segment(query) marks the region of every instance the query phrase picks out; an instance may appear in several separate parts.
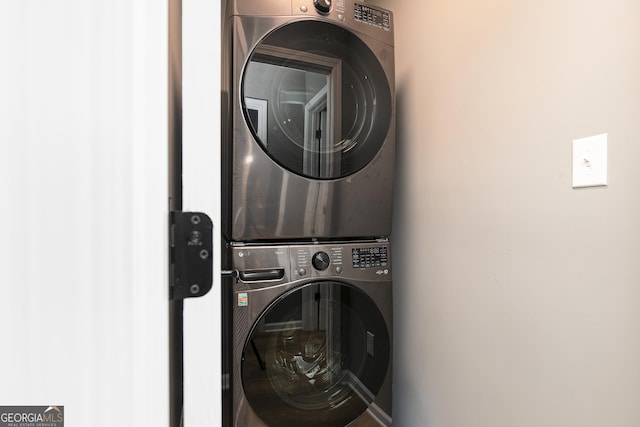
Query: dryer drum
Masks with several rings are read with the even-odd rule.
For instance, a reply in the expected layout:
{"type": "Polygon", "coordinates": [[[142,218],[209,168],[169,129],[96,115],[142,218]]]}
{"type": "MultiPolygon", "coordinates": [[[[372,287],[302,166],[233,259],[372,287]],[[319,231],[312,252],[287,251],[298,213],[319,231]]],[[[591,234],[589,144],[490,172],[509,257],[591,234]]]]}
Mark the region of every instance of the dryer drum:
{"type": "Polygon", "coordinates": [[[245,344],[242,361],[242,381],[245,394],[253,410],[269,427],[307,427],[311,426],[342,427],[359,417],[371,405],[381,386],[390,362],[390,338],[382,315],[371,298],[355,287],[340,282],[323,281],[308,284],[290,291],[279,298],[267,308],[256,322],[245,344]]]}

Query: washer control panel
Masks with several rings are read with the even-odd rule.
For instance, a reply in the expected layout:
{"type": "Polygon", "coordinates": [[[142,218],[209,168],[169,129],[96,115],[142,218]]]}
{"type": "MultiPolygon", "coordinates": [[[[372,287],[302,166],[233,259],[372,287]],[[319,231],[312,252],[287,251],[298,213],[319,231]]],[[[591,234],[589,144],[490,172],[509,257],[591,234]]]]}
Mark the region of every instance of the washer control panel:
{"type": "Polygon", "coordinates": [[[294,270],[298,276],[302,277],[307,276],[328,275],[334,273],[341,274],[343,270],[343,254],[344,248],[340,246],[324,246],[320,247],[314,246],[300,246],[292,248],[292,259],[294,270]]]}
{"type": "Polygon", "coordinates": [[[237,289],[253,289],[301,280],[324,278],[338,280],[361,280],[381,282],[391,281],[391,251],[389,242],[380,241],[376,242],[366,242],[319,244],[274,245],[269,246],[251,245],[242,245],[232,246],[232,262],[229,268],[237,274],[237,289]]]}
{"type": "Polygon", "coordinates": [[[291,247],[291,269],[292,277],[300,279],[331,276],[357,279],[382,281],[391,278],[391,260],[389,244],[385,242],[348,243],[325,245],[297,245],[291,247]]]}
{"type": "Polygon", "coordinates": [[[354,269],[363,268],[373,268],[388,267],[388,251],[387,246],[376,246],[372,247],[368,246],[369,247],[358,247],[352,248],[352,265],[354,269]]]}

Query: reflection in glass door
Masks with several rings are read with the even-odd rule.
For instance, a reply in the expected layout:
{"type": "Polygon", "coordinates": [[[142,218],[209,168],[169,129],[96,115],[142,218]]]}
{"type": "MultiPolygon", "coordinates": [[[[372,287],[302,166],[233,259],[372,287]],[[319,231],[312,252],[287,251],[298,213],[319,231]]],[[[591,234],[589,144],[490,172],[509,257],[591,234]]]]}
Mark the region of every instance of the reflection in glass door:
{"type": "Polygon", "coordinates": [[[245,69],[242,82],[244,116],[255,138],[265,152],[275,161],[289,170],[304,176],[319,179],[333,179],[350,175],[365,166],[377,153],[386,137],[392,108],[389,87],[385,74],[375,56],[357,36],[337,26],[316,22],[298,22],[280,27],[265,38],[253,51],[245,69]],[[256,99],[265,100],[268,109],[265,117],[258,120],[254,104],[256,99]]]}
{"type": "MultiPolygon", "coordinates": [[[[245,77],[245,92],[255,93],[260,90],[253,84],[268,76],[274,76],[278,83],[276,89],[276,107],[273,111],[273,119],[282,135],[291,143],[302,146],[302,174],[318,178],[331,178],[339,170],[340,152],[336,147],[337,136],[341,134],[339,115],[341,100],[340,92],[341,62],[334,58],[268,45],[262,45],[256,49],[252,59],[252,66],[245,77]]],[[[254,98],[245,98],[245,106],[248,116],[248,120],[263,147],[267,147],[266,136],[261,137],[260,125],[265,126],[264,122],[257,123],[246,100],[252,103],[254,98]]]]}
{"type": "Polygon", "coordinates": [[[369,407],[379,390],[388,368],[390,348],[389,334],[381,314],[371,299],[356,288],[342,283],[328,281],[309,284],[294,290],[277,300],[260,318],[246,343],[242,360],[242,380],[245,393],[254,411],[271,427],[342,427],[355,419],[369,407]]]}

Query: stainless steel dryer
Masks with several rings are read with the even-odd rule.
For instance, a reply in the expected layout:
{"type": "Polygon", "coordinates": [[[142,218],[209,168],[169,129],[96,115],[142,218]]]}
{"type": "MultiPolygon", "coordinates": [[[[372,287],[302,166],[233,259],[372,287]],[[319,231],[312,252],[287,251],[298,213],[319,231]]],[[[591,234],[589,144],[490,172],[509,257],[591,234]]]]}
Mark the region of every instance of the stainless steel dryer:
{"type": "Polygon", "coordinates": [[[392,185],[394,170],[394,136],[395,108],[393,26],[392,14],[388,11],[353,0],[229,0],[226,4],[223,43],[224,54],[223,87],[223,233],[228,241],[267,241],[318,238],[352,238],[390,236],[391,231],[392,185]]]}
{"type": "Polygon", "coordinates": [[[226,345],[233,350],[225,358],[225,372],[229,379],[224,393],[225,407],[223,411],[224,425],[238,427],[342,427],[391,426],[392,348],[392,311],[391,256],[388,242],[312,245],[241,246],[231,249],[236,278],[225,281],[227,327],[226,345]]]}

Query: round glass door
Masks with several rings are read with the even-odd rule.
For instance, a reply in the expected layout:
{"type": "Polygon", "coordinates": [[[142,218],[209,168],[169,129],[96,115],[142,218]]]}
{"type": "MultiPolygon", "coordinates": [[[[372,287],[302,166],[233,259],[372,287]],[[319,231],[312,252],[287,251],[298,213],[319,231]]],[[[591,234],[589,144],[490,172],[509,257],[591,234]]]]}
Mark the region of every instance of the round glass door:
{"type": "Polygon", "coordinates": [[[353,174],[368,164],[379,151],[388,133],[392,107],[390,88],[383,69],[372,51],[354,34],[339,26],[317,21],[299,21],[278,28],[265,37],[253,51],[244,71],[242,83],[242,96],[245,118],[256,140],[271,158],[285,168],[297,174],[316,179],[335,179],[353,174]]]}
{"type": "Polygon", "coordinates": [[[264,312],[256,323],[245,345],[242,361],[242,382],[246,397],[256,414],[270,427],[343,427],[361,415],[375,399],[386,375],[390,359],[390,338],[383,317],[371,299],[361,291],[343,283],[326,281],[309,284],[283,295],[264,312]]]}

